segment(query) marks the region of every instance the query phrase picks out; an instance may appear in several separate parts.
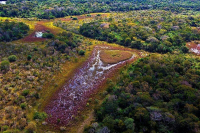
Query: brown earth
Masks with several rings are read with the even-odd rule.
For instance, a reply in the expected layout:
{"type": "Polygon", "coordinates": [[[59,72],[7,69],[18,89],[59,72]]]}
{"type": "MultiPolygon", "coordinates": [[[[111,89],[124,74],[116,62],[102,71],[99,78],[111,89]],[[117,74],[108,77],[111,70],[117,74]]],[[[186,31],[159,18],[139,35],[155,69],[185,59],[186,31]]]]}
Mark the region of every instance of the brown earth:
{"type": "Polygon", "coordinates": [[[114,64],[119,62],[122,61],[126,60],[131,58],[133,54],[132,53],[128,51],[112,50],[103,50],[102,52],[101,50],[100,56],[101,60],[105,63],[110,64],[114,64]]]}
{"type": "Polygon", "coordinates": [[[29,35],[22,39],[22,42],[34,42],[48,40],[45,38],[37,38],[35,35],[36,32],[44,32],[48,30],[52,33],[55,34],[55,31],[53,29],[49,28],[44,25],[44,22],[40,21],[42,22],[37,22],[35,26],[34,31],[29,35]]]}

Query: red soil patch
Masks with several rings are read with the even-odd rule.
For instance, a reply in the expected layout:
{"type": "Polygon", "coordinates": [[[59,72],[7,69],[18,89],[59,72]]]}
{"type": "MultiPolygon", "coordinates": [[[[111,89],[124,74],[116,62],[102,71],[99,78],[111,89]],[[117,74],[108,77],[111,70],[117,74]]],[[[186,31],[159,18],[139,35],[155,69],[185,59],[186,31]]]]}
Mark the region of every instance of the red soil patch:
{"type": "Polygon", "coordinates": [[[47,27],[43,25],[45,23],[43,22],[37,22],[35,26],[34,31],[29,35],[22,39],[23,42],[34,42],[48,40],[44,38],[37,38],[35,35],[36,32],[44,32],[48,30],[52,33],[55,34],[55,31],[54,30],[47,27]]]}
{"type": "Polygon", "coordinates": [[[99,88],[103,86],[106,83],[107,79],[113,76],[117,70],[128,63],[132,62],[138,58],[142,53],[136,50],[132,50],[124,48],[114,47],[113,47],[105,45],[100,47],[99,46],[95,47],[93,53],[89,59],[78,69],[75,71],[74,75],[70,80],[66,81],[66,84],[61,88],[53,95],[49,101],[47,106],[44,109],[45,111],[50,117],[47,118],[47,122],[51,125],[57,127],[65,125],[70,124],[70,121],[74,119],[79,114],[78,112],[82,111],[86,106],[88,100],[91,96],[97,92],[99,88]],[[131,51],[135,51],[137,55],[137,56],[134,57],[128,60],[120,62],[116,64],[102,64],[102,63],[99,59],[99,54],[98,54],[100,50],[106,50],[104,49],[120,50],[131,51]]]}
{"type": "Polygon", "coordinates": [[[191,41],[193,42],[189,42],[185,45],[189,48],[190,52],[191,52],[197,55],[200,55],[200,41],[191,41]]]}
{"type": "MultiPolygon", "coordinates": [[[[43,20],[45,21],[40,21],[36,23],[34,30],[31,34],[22,39],[23,42],[34,42],[48,40],[44,38],[37,38],[35,35],[36,32],[46,32],[44,31],[48,30],[55,35],[55,34],[59,33],[54,29],[52,29],[45,26],[45,23],[50,21],[48,20],[43,20]]],[[[97,14],[92,14],[91,17],[87,16],[82,16],[84,15],[80,16],[74,16],[78,18],[78,20],[84,19],[87,18],[92,18],[96,17],[97,14]]],[[[73,21],[72,18],[59,18],[55,20],[69,21],[73,21]]],[[[101,14],[101,16],[99,17],[107,16],[107,14],[101,14]]]]}

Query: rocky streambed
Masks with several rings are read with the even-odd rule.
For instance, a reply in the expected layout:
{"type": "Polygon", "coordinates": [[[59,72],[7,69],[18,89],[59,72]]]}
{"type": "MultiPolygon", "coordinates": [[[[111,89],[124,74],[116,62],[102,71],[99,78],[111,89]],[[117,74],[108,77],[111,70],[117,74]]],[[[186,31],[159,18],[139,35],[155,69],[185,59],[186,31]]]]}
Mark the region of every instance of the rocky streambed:
{"type": "Polygon", "coordinates": [[[101,51],[107,49],[111,49],[110,47],[102,46],[100,47],[95,47],[93,51],[92,56],[75,72],[73,76],[70,80],[66,81],[66,83],[58,92],[54,94],[47,106],[46,105],[45,111],[49,116],[47,120],[48,124],[59,125],[65,125],[77,115],[78,111],[81,111],[85,106],[86,108],[87,100],[90,98],[91,94],[98,90],[99,86],[101,86],[106,80],[116,69],[130,61],[134,60],[137,56],[138,55],[133,53],[132,57],[126,60],[120,61],[118,63],[112,64],[108,64],[101,61],[100,55],[101,51]]]}

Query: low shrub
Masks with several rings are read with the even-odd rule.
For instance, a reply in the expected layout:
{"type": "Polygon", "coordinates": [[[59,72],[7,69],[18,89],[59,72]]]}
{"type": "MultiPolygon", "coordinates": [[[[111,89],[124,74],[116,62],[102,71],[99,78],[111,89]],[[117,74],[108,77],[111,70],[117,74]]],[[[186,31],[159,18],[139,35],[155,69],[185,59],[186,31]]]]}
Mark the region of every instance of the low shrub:
{"type": "Polygon", "coordinates": [[[48,38],[49,39],[54,38],[54,35],[51,33],[43,33],[42,38],[48,38]]]}
{"type": "Polygon", "coordinates": [[[81,50],[77,53],[80,55],[85,55],[85,51],[83,50],[81,50]]]}
{"type": "Polygon", "coordinates": [[[6,61],[2,61],[0,66],[1,70],[9,71],[8,70],[10,69],[10,65],[9,61],[5,60],[6,61]]]}
{"type": "Polygon", "coordinates": [[[47,114],[44,112],[35,112],[33,116],[33,119],[36,119],[43,120],[47,118],[47,114]]]}
{"type": "Polygon", "coordinates": [[[15,62],[17,59],[18,58],[14,55],[10,55],[8,58],[9,61],[11,62],[15,62]]]}

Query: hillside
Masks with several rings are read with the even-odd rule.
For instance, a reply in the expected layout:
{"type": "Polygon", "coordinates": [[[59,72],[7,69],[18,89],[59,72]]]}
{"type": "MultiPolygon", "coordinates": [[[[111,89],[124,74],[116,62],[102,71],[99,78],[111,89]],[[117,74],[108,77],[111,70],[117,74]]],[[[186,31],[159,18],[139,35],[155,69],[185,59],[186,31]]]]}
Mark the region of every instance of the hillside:
{"type": "Polygon", "coordinates": [[[74,133],[140,133],[168,133],[196,133],[200,132],[200,102],[200,57],[200,33],[199,0],[177,0],[126,0],[122,1],[118,0],[113,1],[103,0],[88,1],[83,0],[9,0],[5,5],[0,4],[0,132],[5,133],[61,133],[65,132],[74,133]]]}

